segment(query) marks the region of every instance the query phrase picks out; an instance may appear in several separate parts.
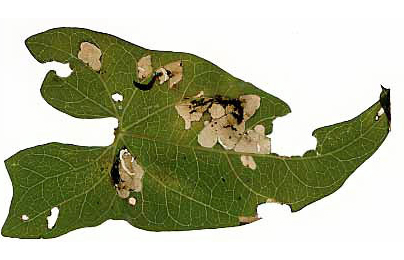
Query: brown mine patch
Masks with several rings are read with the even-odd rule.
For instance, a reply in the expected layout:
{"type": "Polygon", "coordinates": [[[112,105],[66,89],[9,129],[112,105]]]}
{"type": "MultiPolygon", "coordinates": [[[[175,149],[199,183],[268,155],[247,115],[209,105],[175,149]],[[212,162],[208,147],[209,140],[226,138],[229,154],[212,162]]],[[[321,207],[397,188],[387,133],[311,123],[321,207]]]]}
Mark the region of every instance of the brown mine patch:
{"type": "Polygon", "coordinates": [[[266,201],[266,203],[277,203],[276,199],[274,198],[268,198],[266,201]]]}
{"type": "Polygon", "coordinates": [[[137,162],[135,157],[131,155],[129,151],[124,146],[117,155],[112,167],[111,172],[111,178],[118,195],[122,198],[128,198],[131,192],[141,192],[143,187],[142,179],[144,174],[144,170],[137,162]]]}
{"type": "Polygon", "coordinates": [[[242,155],[240,158],[243,165],[244,166],[250,168],[250,169],[255,170],[256,168],[257,167],[255,162],[252,156],[248,155],[242,155]]]}
{"type": "Polygon", "coordinates": [[[186,99],[175,106],[176,109],[178,114],[182,117],[185,123],[185,129],[190,129],[191,127],[191,122],[198,121],[202,118],[204,112],[208,109],[211,104],[211,99],[209,99],[203,98],[203,92],[200,92],[200,93],[191,99],[186,99]]]}
{"type": "Polygon", "coordinates": [[[162,84],[169,80],[169,88],[171,89],[173,88],[182,80],[183,76],[183,65],[181,60],[177,61],[175,61],[165,65],[162,67],[156,70],[156,73],[159,73],[159,84],[162,84]]]}
{"type": "Polygon", "coordinates": [[[248,224],[259,220],[262,219],[257,216],[259,215],[254,215],[256,216],[239,216],[239,221],[240,225],[248,224]]]}
{"type": "Polygon", "coordinates": [[[269,154],[271,149],[270,142],[270,138],[268,138],[265,134],[265,127],[261,125],[256,125],[253,130],[248,130],[242,137],[234,149],[237,152],[249,153],[264,154],[269,154]]]}
{"type": "Polygon", "coordinates": [[[100,49],[98,47],[91,43],[87,42],[82,42],[80,45],[80,50],[78,53],[78,58],[84,62],[84,63],[89,65],[93,70],[98,71],[101,69],[101,61],[100,59],[102,54],[100,49]]]}
{"type": "MultiPolygon", "coordinates": [[[[260,105],[260,97],[256,95],[243,95],[238,98],[229,98],[218,95],[213,97],[204,97],[202,92],[192,98],[186,98],[176,106],[177,113],[185,120],[185,129],[191,129],[191,122],[200,120],[206,111],[210,114],[211,120],[204,123],[204,127],[198,135],[198,143],[204,147],[211,148],[219,142],[227,151],[233,149],[237,152],[248,153],[255,153],[266,154],[270,153],[270,139],[265,136],[265,127],[259,124],[252,130],[245,132],[245,124],[247,120],[253,116],[260,105]]],[[[251,160],[251,167],[254,167],[253,159],[251,160]]],[[[250,166],[250,163],[245,164],[250,166]]]]}
{"type": "Polygon", "coordinates": [[[128,200],[128,202],[131,206],[135,206],[137,201],[136,202],[136,198],[132,197],[131,196],[128,200]]]}
{"type": "Polygon", "coordinates": [[[141,81],[142,80],[148,77],[152,74],[153,70],[152,66],[151,55],[147,55],[139,59],[138,63],[137,64],[137,69],[138,77],[141,81]]]}

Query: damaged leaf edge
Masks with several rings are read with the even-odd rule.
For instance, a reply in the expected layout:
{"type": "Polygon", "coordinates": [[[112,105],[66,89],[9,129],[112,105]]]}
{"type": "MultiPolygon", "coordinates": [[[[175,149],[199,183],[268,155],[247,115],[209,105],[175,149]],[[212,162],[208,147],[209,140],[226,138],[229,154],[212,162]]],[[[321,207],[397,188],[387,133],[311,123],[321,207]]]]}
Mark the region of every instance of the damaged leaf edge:
{"type": "MultiPolygon", "coordinates": [[[[383,92],[381,94],[379,102],[383,109],[386,111],[387,107],[390,109],[390,91],[389,89],[385,89],[382,87],[383,88],[383,92]],[[386,104],[382,105],[382,98],[386,103],[387,98],[386,97],[388,93],[388,101],[386,106],[386,104]],[[384,98],[381,97],[384,91],[384,98]]],[[[332,126],[355,120],[356,118],[366,111],[364,111],[359,115],[349,120],[326,126],[324,126],[313,131],[312,135],[315,136],[316,131],[323,128],[332,126]]],[[[271,154],[267,155],[269,154],[262,155],[254,154],[254,156],[260,156],[267,157],[271,155],[275,155],[276,158],[282,157],[272,153],[271,154]]],[[[44,63],[48,61],[41,61],[34,55],[32,55],[34,58],[41,63],[44,63]]],[[[286,157],[287,160],[289,158],[294,159],[298,159],[300,156],[298,156],[296,157],[286,157]]],[[[115,144],[119,138],[117,134],[114,141],[115,144]]],[[[105,146],[105,148],[113,146],[113,144],[109,145],[111,146],[105,146]]],[[[26,42],[26,44],[30,52],[32,53],[26,42]]],[[[289,108],[289,112],[291,112],[291,111],[288,105],[287,107],[289,108]]],[[[7,167],[7,162],[8,158],[5,162],[7,167]]],[[[244,153],[240,153],[236,152],[236,153],[241,154],[246,154],[244,153]]],[[[388,121],[389,125],[390,125],[390,120],[388,121]]],[[[140,48],[144,49],[144,48],[137,46],[140,48]]],[[[114,37],[118,38],[119,37],[113,36],[114,37]]],[[[126,42],[126,41],[121,39],[121,40],[126,42]]],[[[190,54],[191,55],[195,56],[196,55],[190,54]]],[[[10,172],[8,169],[8,167],[7,169],[8,171],[9,172],[10,172]]],[[[25,41],[27,42],[27,41],[29,38],[25,41]]],[[[153,51],[155,50],[151,50],[149,51],[153,51]]],[[[27,148],[25,149],[29,149],[31,148],[27,148]]],[[[294,212],[293,210],[292,208],[292,212],[294,212]]],[[[25,150],[20,150],[22,151],[26,150],[24,149],[25,150]]],[[[303,157],[305,156],[301,156],[302,158],[303,157]]],[[[32,37],[31,35],[30,39],[32,37]]],[[[286,112],[285,116],[287,114],[286,112]]],[[[360,166],[359,164],[358,168],[360,166]]],[[[341,186],[343,184],[342,182],[341,186]]],[[[291,206],[288,204],[287,204],[287,205],[291,206]]],[[[279,117],[281,116],[276,116],[279,117]]],[[[307,151],[308,152],[311,150],[307,151]]],[[[14,194],[13,197],[14,199],[14,194]]],[[[11,204],[10,207],[11,209],[11,204]]]]}

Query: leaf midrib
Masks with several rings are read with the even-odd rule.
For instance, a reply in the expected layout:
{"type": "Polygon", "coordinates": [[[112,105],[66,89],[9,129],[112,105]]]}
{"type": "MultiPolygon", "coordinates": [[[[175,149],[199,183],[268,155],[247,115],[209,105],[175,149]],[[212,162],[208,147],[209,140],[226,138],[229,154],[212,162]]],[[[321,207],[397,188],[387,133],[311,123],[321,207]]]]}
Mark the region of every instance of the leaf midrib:
{"type": "MultiPolygon", "coordinates": [[[[208,148],[200,146],[194,146],[178,143],[163,140],[159,139],[154,139],[148,136],[138,134],[133,132],[123,131],[119,131],[118,135],[127,136],[131,136],[136,138],[145,139],[151,141],[163,143],[168,145],[184,147],[185,148],[193,149],[215,153],[229,154],[236,155],[249,154],[247,153],[243,153],[237,152],[230,150],[225,150],[221,148],[208,148]]],[[[356,141],[362,138],[374,128],[378,124],[374,122],[367,130],[363,132],[356,138],[352,140],[343,146],[342,146],[337,149],[330,151],[326,153],[315,155],[317,156],[297,157],[285,157],[272,154],[252,154],[257,157],[271,158],[286,161],[304,160],[316,158],[320,158],[328,156],[338,152],[344,149],[349,146],[356,141]]],[[[146,119],[142,120],[143,121],[146,119]]]]}

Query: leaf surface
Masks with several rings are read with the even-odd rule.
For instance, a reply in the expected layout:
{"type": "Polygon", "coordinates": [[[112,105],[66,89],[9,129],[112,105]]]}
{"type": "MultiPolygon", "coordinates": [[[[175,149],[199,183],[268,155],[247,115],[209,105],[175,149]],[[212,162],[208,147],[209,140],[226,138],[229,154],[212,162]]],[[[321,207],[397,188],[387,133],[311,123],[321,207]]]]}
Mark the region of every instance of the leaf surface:
{"type": "Polygon", "coordinates": [[[115,117],[119,121],[114,143],[107,147],[85,147],[56,143],[51,143],[23,150],[6,160],[6,166],[13,184],[13,197],[9,215],[2,229],[3,236],[26,238],[49,238],[58,236],[79,228],[99,225],[109,219],[124,219],[134,226],[147,230],[186,230],[235,226],[257,220],[256,209],[258,204],[275,201],[289,205],[294,212],[336,191],[355,170],[376,151],[389,133],[389,118],[384,114],[375,119],[382,107],[382,102],[378,101],[361,114],[351,120],[315,130],[313,134],[318,140],[316,149],[306,152],[304,156],[285,157],[274,154],[251,154],[256,164],[255,170],[243,166],[240,159],[241,153],[225,149],[217,143],[212,149],[198,144],[198,134],[204,127],[203,120],[193,122],[189,130],[184,129],[184,121],[178,114],[174,106],[186,98],[195,96],[202,91],[209,97],[220,96],[235,99],[243,95],[256,95],[260,97],[260,107],[246,123],[246,129],[252,129],[257,125],[265,126],[266,134],[271,134],[273,120],[290,112],[288,105],[281,100],[229,74],[213,64],[192,54],[148,50],[107,34],[76,28],[57,28],[32,36],[26,40],[26,44],[33,56],[41,63],[53,61],[71,64],[72,74],[65,78],[57,76],[54,71],[48,72],[41,88],[42,97],[55,108],[76,118],[96,118],[115,117]],[[144,170],[143,185],[141,192],[131,192],[131,196],[137,200],[134,206],[118,195],[111,177],[112,167],[122,147],[126,147],[144,170]],[[183,72],[182,79],[175,88],[168,88],[168,82],[161,85],[156,83],[150,90],[142,91],[134,86],[133,81],[138,81],[138,61],[147,55],[151,56],[154,69],[178,60],[182,62],[183,72]],[[82,42],[89,42],[101,50],[101,69],[96,71],[77,57],[82,42]],[[51,230],[47,226],[47,217],[53,207],[58,207],[60,212],[55,226],[51,230]],[[122,94],[124,100],[116,102],[112,99],[114,93],[122,94]],[[22,220],[24,214],[29,220],[22,220]]]}

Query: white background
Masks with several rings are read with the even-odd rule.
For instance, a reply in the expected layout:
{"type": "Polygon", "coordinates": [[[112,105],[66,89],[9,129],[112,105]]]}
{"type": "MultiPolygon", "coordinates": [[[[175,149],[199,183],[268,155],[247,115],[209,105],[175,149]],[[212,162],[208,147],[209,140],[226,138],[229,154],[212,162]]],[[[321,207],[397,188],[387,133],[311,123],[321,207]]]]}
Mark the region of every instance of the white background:
{"type": "MultiPolygon", "coordinates": [[[[83,145],[110,145],[116,121],[112,119],[92,120],[75,119],[52,108],[40,96],[40,87],[46,72],[55,66],[38,64],[23,44],[27,37],[54,27],[65,26],[83,27],[111,34],[147,48],[187,52],[206,58],[237,77],[250,82],[287,102],[292,109],[292,114],[275,121],[272,137],[273,151],[285,155],[298,155],[315,147],[316,141],[310,134],[316,128],[352,118],[378,100],[381,84],[392,89],[392,132],[377,152],[356,171],[337,192],[291,215],[288,206],[264,205],[257,209],[262,220],[242,227],[184,232],[149,232],[137,229],[122,221],[108,221],[100,226],[73,231],[59,238],[48,240],[23,240],[0,237],[0,259],[83,259],[87,257],[94,259],[141,259],[310,259],[403,259],[403,222],[404,174],[402,170],[403,153],[404,59],[404,8],[400,1],[254,1],[156,1],[73,1],[36,2],[5,1],[1,2],[0,47],[0,106],[1,120],[0,161],[5,159],[22,149],[53,141],[83,145]]],[[[12,185],[4,165],[0,165],[0,224],[4,223],[12,196],[12,185]]]]}

